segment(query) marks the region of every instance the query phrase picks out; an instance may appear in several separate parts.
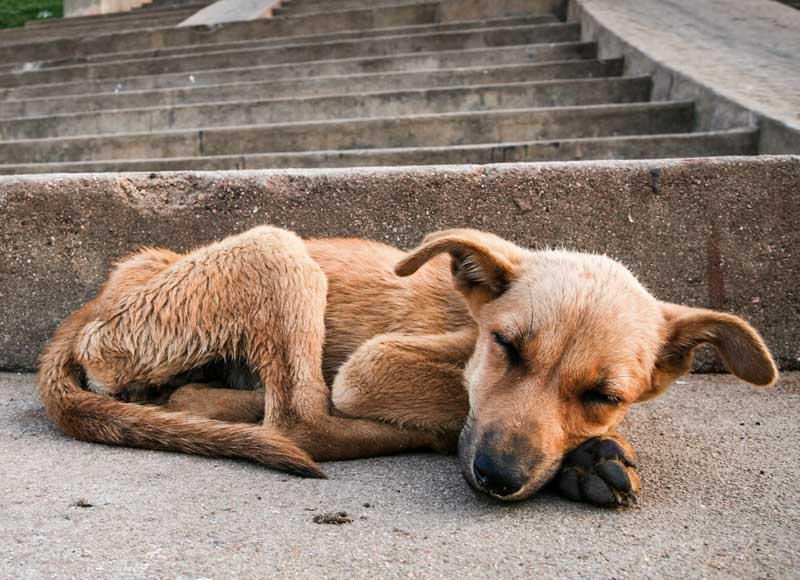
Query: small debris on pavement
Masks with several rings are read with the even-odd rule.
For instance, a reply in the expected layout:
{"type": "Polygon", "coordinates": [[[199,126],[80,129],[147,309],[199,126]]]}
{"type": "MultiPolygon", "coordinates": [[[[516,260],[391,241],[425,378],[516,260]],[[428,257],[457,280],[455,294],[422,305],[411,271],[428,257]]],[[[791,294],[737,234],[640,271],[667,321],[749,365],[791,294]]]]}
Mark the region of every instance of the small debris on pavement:
{"type": "Polygon", "coordinates": [[[342,511],[343,512],[328,513],[318,514],[314,516],[313,521],[314,523],[319,524],[340,525],[353,523],[353,519],[346,512],[342,511]]]}

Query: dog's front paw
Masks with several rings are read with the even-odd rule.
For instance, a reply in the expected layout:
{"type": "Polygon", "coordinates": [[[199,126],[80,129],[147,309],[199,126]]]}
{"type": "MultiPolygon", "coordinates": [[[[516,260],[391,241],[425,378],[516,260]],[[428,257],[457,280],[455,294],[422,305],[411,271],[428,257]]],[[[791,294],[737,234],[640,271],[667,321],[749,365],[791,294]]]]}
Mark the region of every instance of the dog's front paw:
{"type": "Polygon", "coordinates": [[[574,501],[586,502],[607,507],[631,507],[637,504],[640,490],[640,482],[633,459],[633,452],[615,438],[605,437],[596,437],[588,440],[567,454],[564,459],[560,470],[556,477],[555,484],[561,494],[574,501]]]}

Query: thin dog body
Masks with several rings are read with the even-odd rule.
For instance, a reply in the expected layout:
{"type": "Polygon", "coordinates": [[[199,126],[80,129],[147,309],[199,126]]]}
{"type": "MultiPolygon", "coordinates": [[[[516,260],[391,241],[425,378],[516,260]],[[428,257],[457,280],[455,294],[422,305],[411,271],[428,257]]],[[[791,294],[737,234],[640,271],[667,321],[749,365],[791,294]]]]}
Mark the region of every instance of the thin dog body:
{"type": "Polygon", "coordinates": [[[301,239],[292,233],[265,225],[182,255],[162,249],[143,249],[118,263],[97,297],[64,321],[41,358],[39,393],[50,416],[65,433],[82,440],[252,460],[301,475],[322,476],[315,461],[350,459],[424,448],[458,452],[465,478],[473,487],[503,500],[525,499],[551,480],[570,499],[605,505],[634,504],[640,489],[633,448],[616,430],[631,404],[655,397],[691,369],[694,349],[705,342],[714,345],[733,374],[757,386],[774,384],[778,371],[760,336],[747,322],[733,315],[661,302],[652,297],[623,266],[607,257],[563,251],[529,251],[493,235],[473,230],[450,230],[428,235],[419,247],[407,253],[377,242],[352,239],[301,239]]]}

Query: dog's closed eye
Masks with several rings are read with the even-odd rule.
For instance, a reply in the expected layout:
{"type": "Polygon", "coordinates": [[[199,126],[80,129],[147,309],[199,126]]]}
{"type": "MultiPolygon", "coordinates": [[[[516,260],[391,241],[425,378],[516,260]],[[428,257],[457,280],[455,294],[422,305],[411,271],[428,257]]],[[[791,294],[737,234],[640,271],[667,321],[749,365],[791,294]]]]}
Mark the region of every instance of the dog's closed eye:
{"type": "Polygon", "coordinates": [[[503,350],[507,359],[509,366],[514,367],[520,367],[523,363],[523,359],[521,354],[516,345],[498,332],[494,332],[492,335],[494,340],[503,350]]]}
{"type": "Polygon", "coordinates": [[[604,383],[600,383],[584,391],[581,396],[582,401],[586,404],[601,404],[614,406],[619,405],[622,401],[621,397],[608,391],[604,383]]]}

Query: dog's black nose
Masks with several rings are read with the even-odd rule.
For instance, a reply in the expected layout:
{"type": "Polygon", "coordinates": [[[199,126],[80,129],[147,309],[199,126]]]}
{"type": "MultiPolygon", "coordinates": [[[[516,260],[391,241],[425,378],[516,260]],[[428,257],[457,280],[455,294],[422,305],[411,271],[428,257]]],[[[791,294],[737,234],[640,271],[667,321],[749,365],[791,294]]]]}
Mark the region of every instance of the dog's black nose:
{"type": "Polygon", "coordinates": [[[509,496],[520,490],[525,485],[525,477],[511,461],[500,460],[488,454],[477,453],[473,463],[473,470],[476,481],[483,490],[501,497],[509,496]]]}

